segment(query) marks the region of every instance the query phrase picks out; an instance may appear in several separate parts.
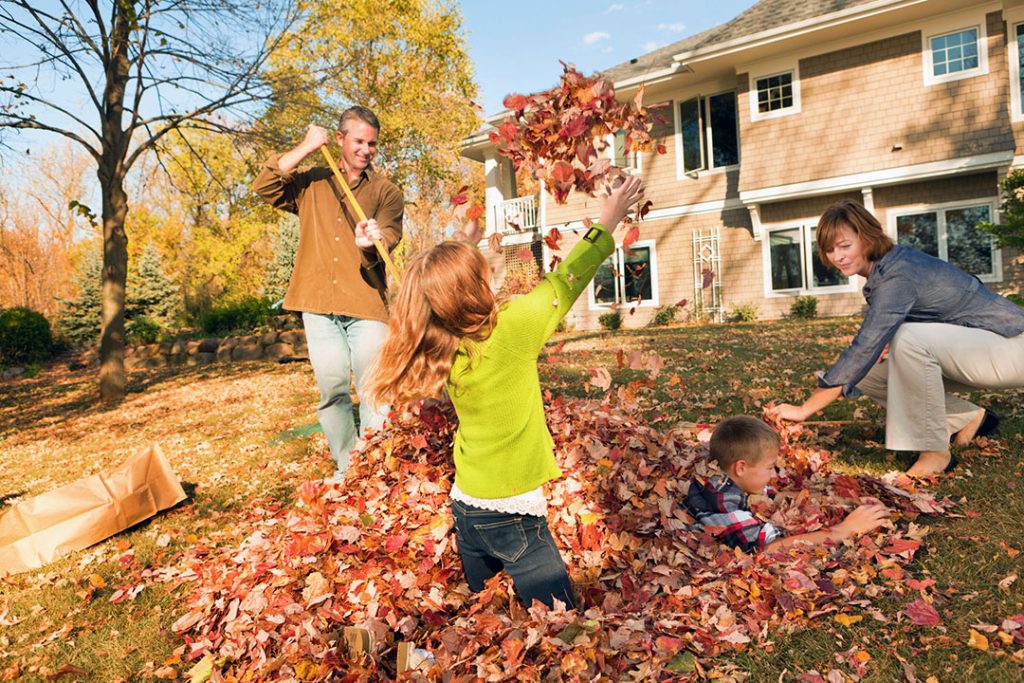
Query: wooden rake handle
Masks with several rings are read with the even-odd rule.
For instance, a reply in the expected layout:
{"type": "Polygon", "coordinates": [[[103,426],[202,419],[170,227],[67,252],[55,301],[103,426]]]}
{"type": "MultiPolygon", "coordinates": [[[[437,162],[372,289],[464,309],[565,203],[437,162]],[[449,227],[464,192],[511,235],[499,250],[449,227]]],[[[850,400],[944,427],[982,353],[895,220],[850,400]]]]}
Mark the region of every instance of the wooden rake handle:
{"type": "MultiPolygon", "coordinates": [[[[324,145],[321,150],[349,203],[356,214],[360,222],[367,220],[367,216],[357,201],[337,165],[328,147],[324,145]]],[[[378,239],[371,238],[378,253],[395,281],[396,287],[401,285],[401,274],[392,260],[388,251],[378,239]]]]}

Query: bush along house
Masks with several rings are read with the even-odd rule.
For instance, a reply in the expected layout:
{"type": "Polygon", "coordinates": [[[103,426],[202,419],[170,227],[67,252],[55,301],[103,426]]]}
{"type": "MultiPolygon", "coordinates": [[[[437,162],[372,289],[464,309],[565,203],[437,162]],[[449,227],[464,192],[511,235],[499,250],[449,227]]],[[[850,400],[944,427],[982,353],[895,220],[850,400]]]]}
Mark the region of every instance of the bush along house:
{"type": "MultiPolygon", "coordinates": [[[[661,115],[651,134],[667,153],[625,153],[622,139],[610,140],[607,150],[617,164],[643,176],[654,207],[640,225],[640,241],[614,254],[570,314],[569,323],[577,329],[597,329],[599,317],[616,308],[626,328],[647,325],[660,307],[688,301],[680,318],[728,319],[734,311],[756,308],[759,319],[787,316],[797,296],[815,296],[819,315],[855,314],[862,309],[861,277],[847,278],[820,263],[815,252],[815,227],[820,211],[837,200],[851,198],[871,209],[895,240],[952,262],[1003,294],[1024,290],[1024,259],[1012,249],[999,249],[979,223],[999,223],[1000,181],[1024,156],[1024,1],[974,2],[967,0],[763,0],[730,21],[604,71],[620,99],[633,98],[643,83],[645,107],[661,115]]],[[[528,248],[539,268],[552,261],[543,237],[554,227],[563,235],[559,251],[564,253],[581,237],[583,217],[596,217],[598,199],[575,193],[560,205],[545,191],[520,197],[511,164],[487,138],[508,112],[491,116],[481,130],[463,142],[462,155],[485,165],[487,230],[504,232],[502,260],[510,273],[520,267],[528,248]]]]}

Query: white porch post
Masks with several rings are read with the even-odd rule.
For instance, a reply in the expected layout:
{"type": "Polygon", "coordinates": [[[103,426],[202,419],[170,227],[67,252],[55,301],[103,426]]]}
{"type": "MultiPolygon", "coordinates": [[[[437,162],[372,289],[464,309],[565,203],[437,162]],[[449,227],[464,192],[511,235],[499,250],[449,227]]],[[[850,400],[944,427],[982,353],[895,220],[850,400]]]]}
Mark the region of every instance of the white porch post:
{"type": "Polygon", "coordinates": [[[498,161],[493,152],[485,152],[484,159],[485,180],[486,184],[485,195],[485,206],[488,226],[487,233],[489,234],[499,230],[499,223],[502,219],[499,209],[504,198],[500,184],[498,161]]]}

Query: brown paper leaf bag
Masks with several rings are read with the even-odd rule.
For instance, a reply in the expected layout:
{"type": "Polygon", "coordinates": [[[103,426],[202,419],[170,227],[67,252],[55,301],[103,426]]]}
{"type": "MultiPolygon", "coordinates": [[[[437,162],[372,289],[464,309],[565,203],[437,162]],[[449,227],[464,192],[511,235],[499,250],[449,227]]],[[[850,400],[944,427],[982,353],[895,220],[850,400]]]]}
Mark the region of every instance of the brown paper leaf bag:
{"type": "Polygon", "coordinates": [[[88,476],[51,491],[20,502],[0,514],[0,575],[13,574],[39,568],[71,552],[85,548],[128,528],[185,499],[186,495],[166,458],[158,446],[154,445],[130,458],[123,466],[109,473],[88,476]]]}

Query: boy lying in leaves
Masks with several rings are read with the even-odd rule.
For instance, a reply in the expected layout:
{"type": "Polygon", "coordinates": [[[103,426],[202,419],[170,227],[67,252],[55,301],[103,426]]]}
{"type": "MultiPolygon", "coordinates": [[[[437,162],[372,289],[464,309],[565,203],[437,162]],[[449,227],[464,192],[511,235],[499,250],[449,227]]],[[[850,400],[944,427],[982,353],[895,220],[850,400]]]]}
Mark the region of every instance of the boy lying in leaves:
{"type": "Polygon", "coordinates": [[[706,479],[692,477],[685,501],[686,508],[701,527],[714,534],[731,547],[738,547],[747,552],[779,550],[796,543],[820,544],[829,540],[838,543],[860,534],[875,530],[888,520],[889,510],[881,505],[860,505],[842,521],[829,529],[787,537],[775,526],[754,516],[750,510],[748,494],[772,494],[767,484],[774,477],[780,441],[778,433],[763,421],[747,416],[735,416],[724,421],[714,430],[710,442],[710,458],[716,461],[725,476],[716,475],[706,479]]]}

